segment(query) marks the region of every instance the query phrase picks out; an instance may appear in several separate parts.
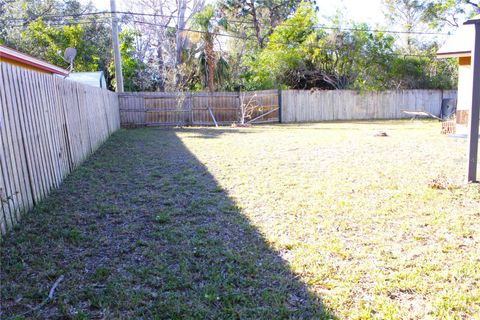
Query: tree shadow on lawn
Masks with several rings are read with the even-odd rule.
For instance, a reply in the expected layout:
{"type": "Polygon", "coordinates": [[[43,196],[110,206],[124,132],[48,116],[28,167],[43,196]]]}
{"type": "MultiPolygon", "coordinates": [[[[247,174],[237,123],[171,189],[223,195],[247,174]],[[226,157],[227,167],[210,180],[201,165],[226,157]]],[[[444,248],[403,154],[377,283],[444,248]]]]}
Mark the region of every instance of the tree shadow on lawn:
{"type": "MultiPolygon", "coordinates": [[[[174,130],[179,131],[186,132],[190,134],[189,138],[200,139],[214,139],[226,134],[233,134],[237,135],[242,134],[249,134],[253,133],[245,129],[247,128],[240,128],[242,129],[234,128],[227,128],[221,127],[217,128],[211,127],[182,127],[184,128],[174,130]]],[[[152,130],[169,130],[171,129],[159,128],[158,128],[152,130]]]]}
{"type": "Polygon", "coordinates": [[[307,287],[293,275],[286,264],[245,217],[205,168],[185,147],[172,130],[136,129],[117,133],[81,167],[77,168],[49,198],[24,217],[21,226],[4,239],[1,248],[1,317],[6,318],[23,313],[40,304],[57,278],[64,274],[64,279],[57,288],[53,300],[37,310],[27,313],[24,318],[53,319],[139,319],[330,319],[335,317],[323,307],[319,298],[309,293],[307,287]]]}

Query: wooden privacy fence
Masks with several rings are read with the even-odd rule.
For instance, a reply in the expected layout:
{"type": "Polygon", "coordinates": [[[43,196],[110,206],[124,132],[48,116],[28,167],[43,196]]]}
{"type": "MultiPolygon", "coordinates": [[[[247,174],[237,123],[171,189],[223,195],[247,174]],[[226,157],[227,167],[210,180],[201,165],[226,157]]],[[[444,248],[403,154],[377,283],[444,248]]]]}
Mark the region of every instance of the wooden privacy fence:
{"type": "Polygon", "coordinates": [[[456,98],[457,94],[457,90],[408,90],[365,92],[361,93],[357,91],[346,90],[326,91],[285,90],[281,92],[281,122],[289,123],[340,120],[385,119],[392,119],[411,118],[401,110],[419,110],[426,111],[439,117],[443,98],[456,98]]]}
{"type": "Polygon", "coordinates": [[[267,91],[243,92],[218,92],[210,93],[206,92],[190,93],[181,92],[175,93],[150,93],[144,92],[119,94],[120,116],[122,126],[127,127],[164,125],[213,125],[217,124],[224,125],[239,122],[242,106],[250,109],[248,120],[253,123],[279,122],[279,92],[275,90],[265,90],[267,91]]]}
{"type": "Polygon", "coordinates": [[[100,146],[110,134],[119,128],[118,100],[115,93],[81,84],[49,75],[14,67],[8,64],[0,63],[0,198],[1,202],[0,223],[0,230],[3,234],[18,222],[22,213],[30,209],[49,194],[52,189],[58,187],[64,177],[100,146]]]}
{"type": "Polygon", "coordinates": [[[242,108],[250,102],[254,107],[247,120],[253,123],[266,123],[283,122],[287,123],[344,120],[392,119],[411,118],[401,110],[420,111],[426,111],[439,117],[443,98],[457,98],[457,90],[407,90],[364,92],[348,90],[284,90],[280,92],[276,90],[261,91],[240,93],[236,92],[194,93],[125,93],[119,95],[121,126],[128,127],[162,125],[199,125],[230,124],[234,122],[239,122],[242,108]]]}

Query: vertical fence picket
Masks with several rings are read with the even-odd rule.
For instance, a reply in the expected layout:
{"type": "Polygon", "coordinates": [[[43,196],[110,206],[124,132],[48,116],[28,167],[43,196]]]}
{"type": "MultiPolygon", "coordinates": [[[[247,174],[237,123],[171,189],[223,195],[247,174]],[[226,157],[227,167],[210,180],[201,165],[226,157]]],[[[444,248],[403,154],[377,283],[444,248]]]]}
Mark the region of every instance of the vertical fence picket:
{"type": "Polygon", "coordinates": [[[0,62],[0,231],[2,235],[12,228],[20,219],[23,212],[29,209],[48,195],[51,189],[58,187],[63,178],[71,171],[73,167],[78,165],[112,133],[120,127],[118,100],[115,94],[107,91],[83,85],[46,74],[42,74],[0,62]]]}
{"type": "Polygon", "coordinates": [[[25,150],[24,140],[22,131],[21,116],[19,113],[20,98],[18,92],[18,86],[15,80],[13,72],[9,72],[6,76],[9,84],[11,100],[10,107],[11,122],[12,134],[14,137],[15,135],[14,144],[17,167],[17,172],[19,184],[19,189],[18,191],[21,198],[21,201],[18,212],[17,219],[20,219],[21,212],[28,210],[30,207],[29,203],[32,201],[30,184],[29,182],[27,164],[25,150]]]}
{"type": "Polygon", "coordinates": [[[11,217],[14,223],[20,218],[20,211],[23,205],[22,201],[21,186],[19,171],[20,162],[18,152],[18,138],[15,127],[15,120],[12,109],[13,97],[10,87],[8,75],[11,69],[8,65],[3,70],[3,87],[4,85],[6,99],[2,105],[5,132],[2,129],[2,137],[4,137],[5,153],[4,153],[7,166],[8,177],[10,181],[10,191],[7,195],[7,200],[12,202],[13,209],[11,217]]]}
{"type": "Polygon", "coordinates": [[[10,146],[8,142],[7,129],[7,124],[8,118],[5,117],[7,99],[6,97],[7,93],[5,89],[3,75],[6,74],[4,67],[6,66],[0,64],[0,104],[2,107],[0,110],[0,145],[1,149],[0,158],[0,167],[2,179],[2,183],[0,186],[2,190],[0,193],[0,200],[2,204],[3,218],[3,224],[5,225],[5,229],[11,228],[15,223],[15,204],[12,197],[14,186],[12,173],[11,160],[9,156],[10,152],[10,146]]]}

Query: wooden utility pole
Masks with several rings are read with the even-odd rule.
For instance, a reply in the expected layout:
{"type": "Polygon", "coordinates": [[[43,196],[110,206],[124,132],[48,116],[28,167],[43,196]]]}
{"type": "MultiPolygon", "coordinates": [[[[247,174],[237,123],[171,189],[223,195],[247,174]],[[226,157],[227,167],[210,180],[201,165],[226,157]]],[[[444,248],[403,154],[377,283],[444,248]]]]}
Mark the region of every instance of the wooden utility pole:
{"type": "Polygon", "coordinates": [[[473,71],[472,92],[472,101],[469,114],[468,141],[468,150],[467,154],[468,158],[467,171],[467,182],[477,182],[476,172],[477,173],[478,152],[480,107],[480,15],[465,22],[465,24],[474,24],[475,28],[475,40],[472,55],[472,67],[473,71]]]}
{"type": "Polygon", "coordinates": [[[124,92],[123,76],[122,71],[121,59],[119,43],[118,20],[115,0],[110,0],[112,16],[112,43],[114,58],[115,72],[116,92],[124,92]]]}

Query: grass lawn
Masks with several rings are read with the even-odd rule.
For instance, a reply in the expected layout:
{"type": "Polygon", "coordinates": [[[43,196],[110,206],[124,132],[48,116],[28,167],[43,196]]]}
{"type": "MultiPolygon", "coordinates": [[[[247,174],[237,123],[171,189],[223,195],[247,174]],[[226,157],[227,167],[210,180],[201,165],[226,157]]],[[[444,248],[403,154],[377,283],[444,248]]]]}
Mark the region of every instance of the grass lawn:
{"type": "Polygon", "coordinates": [[[62,187],[23,219],[21,225],[1,242],[1,318],[76,319],[428,319],[479,319],[480,312],[480,185],[464,185],[466,142],[439,135],[440,123],[433,121],[390,121],[386,122],[344,122],[301,125],[283,125],[234,129],[230,128],[141,129],[121,131],[113,135],[103,147],[66,179],[62,187]],[[54,299],[34,310],[45,299],[52,285],[61,274],[64,278],[55,291],[54,299]],[[377,130],[386,130],[388,137],[374,137],[377,130]]]}

